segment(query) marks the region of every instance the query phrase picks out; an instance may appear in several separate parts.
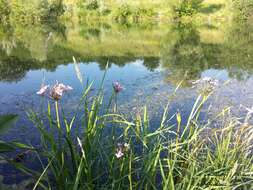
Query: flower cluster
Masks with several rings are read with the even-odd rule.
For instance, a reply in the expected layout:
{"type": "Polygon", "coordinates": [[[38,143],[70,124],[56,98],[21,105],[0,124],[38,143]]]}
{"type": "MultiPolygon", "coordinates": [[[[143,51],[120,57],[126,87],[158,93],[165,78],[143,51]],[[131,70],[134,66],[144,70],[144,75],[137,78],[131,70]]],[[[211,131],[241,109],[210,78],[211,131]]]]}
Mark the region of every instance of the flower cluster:
{"type": "Polygon", "coordinates": [[[114,82],[113,84],[113,88],[116,94],[117,93],[118,93],[122,91],[123,89],[122,85],[118,82],[114,82]]]}
{"type": "Polygon", "coordinates": [[[129,150],[130,146],[128,143],[123,143],[125,144],[118,143],[117,146],[115,156],[119,159],[123,157],[126,151],[127,152],[129,150]]]}
{"type": "Polygon", "coordinates": [[[39,95],[43,96],[47,95],[51,98],[57,101],[60,100],[63,95],[63,93],[74,89],[72,87],[68,85],[64,85],[63,83],[58,83],[60,82],[56,81],[56,85],[55,83],[50,89],[50,86],[48,85],[42,85],[42,86],[38,92],[36,93],[39,95]]]}
{"type": "Polygon", "coordinates": [[[205,77],[203,78],[202,78],[192,82],[194,88],[196,88],[200,90],[202,91],[200,92],[205,92],[209,93],[215,90],[215,88],[219,85],[219,81],[216,79],[214,79],[209,77],[205,77]]]}

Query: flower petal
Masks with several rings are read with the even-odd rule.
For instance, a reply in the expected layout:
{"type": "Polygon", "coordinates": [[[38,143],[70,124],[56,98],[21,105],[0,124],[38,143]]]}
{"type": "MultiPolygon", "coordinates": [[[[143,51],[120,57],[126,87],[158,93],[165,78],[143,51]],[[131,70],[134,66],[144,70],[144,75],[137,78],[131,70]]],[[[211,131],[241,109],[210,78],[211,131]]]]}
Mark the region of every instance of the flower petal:
{"type": "Polygon", "coordinates": [[[46,86],[42,86],[38,92],[35,93],[42,96],[46,94],[44,93],[46,93],[48,88],[49,88],[49,85],[44,85],[46,86]]]}

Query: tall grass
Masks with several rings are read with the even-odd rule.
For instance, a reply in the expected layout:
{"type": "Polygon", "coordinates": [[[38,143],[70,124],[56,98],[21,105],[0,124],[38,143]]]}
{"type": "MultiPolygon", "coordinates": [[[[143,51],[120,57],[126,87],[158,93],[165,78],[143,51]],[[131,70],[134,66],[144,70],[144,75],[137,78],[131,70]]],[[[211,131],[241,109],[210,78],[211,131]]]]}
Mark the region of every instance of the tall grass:
{"type": "Polygon", "coordinates": [[[17,167],[31,176],[35,180],[33,189],[139,189],[217,189],[253,189],[253,169],[251,151],[253,133],[252,127],[249,123],[249,114],[243,122],[229,115],[229,109],[225,109],[212,120],[200,123],[200,116],[201,110],[210,95],[199,95],[194,105],[186,123],[183,123],[179,112],[173,115],[169,113],[170,102],[176,93],[171,96],[165,108],[158,126],[150,126],[148,110],[144,105],[141,113],[131,120],[127,119],[125,115],[117,113],[115,106],[115,98],[120,94],[113,91],[112,99],[107,104],[103,97],[103,82],[96,95],[91,96],[90,92],[92,83],[86,85],[77,110],[72,118],[67,117],[61,109],[61,101],[48,102],[47,119],[30,110],[28,115],[40,132],[42,146],[34,150],[41,164],[41,171],[33,171],[21,164],[14,163],[17,167]],[[213,128],[213,124],[219,121],[221,128],[213,128]],[[169,124],[172,118],[176,118],[176,123],[169,124]],[[82,117],[77,121],[81,112],[82,117]]]}

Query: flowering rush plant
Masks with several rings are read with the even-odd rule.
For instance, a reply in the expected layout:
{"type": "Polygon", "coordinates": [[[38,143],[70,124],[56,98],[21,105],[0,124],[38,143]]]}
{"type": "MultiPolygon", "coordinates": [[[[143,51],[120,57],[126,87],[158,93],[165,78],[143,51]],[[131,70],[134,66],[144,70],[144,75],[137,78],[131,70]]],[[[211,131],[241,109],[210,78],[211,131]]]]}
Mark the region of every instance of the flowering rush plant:
{"type": "Polygon", "coordinates": [[[113,88],[116,94],[122,91],[123,90],[123,86],[118,82],[114,82],[113,84],[113,88]]]}
{"type": "Polygon", "coordinates": [[[121,144],[123,143],[118,143],[117,146],[115,155],[117,159],[118,158],[119,159],[123,157],[126,152],[130,149],[130,145],[127,143],[121,144]]]}
{"type": "Polygon", "coordinates": [[[195,88],[199,90],[200,92],[209,93],[215,90],[219,85],[219,81],[216,79],[208,77],[203,77],[205,78],[202,78],[192,82],[193,86],[193,88],[195,88]]]}
{"type": "Polygon", "coordinates": [[[56,83],[51,87],[48,85],[42,85],[40,89],[37,93],[39,95],[44,96],[48,96],[48,97],[57,101],[60,100],[64,93],[68,91],[73,90],[73,88],[72,87],[68,85],[64,85],[63,83],[59,83],[57,80],[56,83]]]}

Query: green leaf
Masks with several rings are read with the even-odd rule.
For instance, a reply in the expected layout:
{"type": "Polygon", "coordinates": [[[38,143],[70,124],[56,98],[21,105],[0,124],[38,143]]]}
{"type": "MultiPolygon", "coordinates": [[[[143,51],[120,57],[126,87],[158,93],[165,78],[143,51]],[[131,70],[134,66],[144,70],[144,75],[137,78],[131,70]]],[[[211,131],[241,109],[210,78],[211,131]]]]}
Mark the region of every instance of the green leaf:
{"type": "Polygon", "coordinates": [[[4,153],[14,151],[17,149],[30,149],[30,150],[34,149],[33,147],[26,145],[22,143],[14,142],[8,142],[0,141],[0,153],[4,153]]]}
{"type": "Polygon", "coordinates": [[[15,124],[18,118],[18,115],[13,114],[10,114],[6,115],[1,115],[0,118],[0,134],[3,134],[5,132],[11,127],[15,126],[15,124]]]}
{"type": "Polygon", "coordinates": [[[0,153],[10,152],[15,150],[15,147],[12,145],[8,143],[1,141],[0,142],[0,153]]]}
{"type": "Polygon", "coordinates": [[[10,143],[13,147],[21,149],[28,149],[32,150],[35,149],[31,146],[18,142],[12,142],[10,143]]]}

